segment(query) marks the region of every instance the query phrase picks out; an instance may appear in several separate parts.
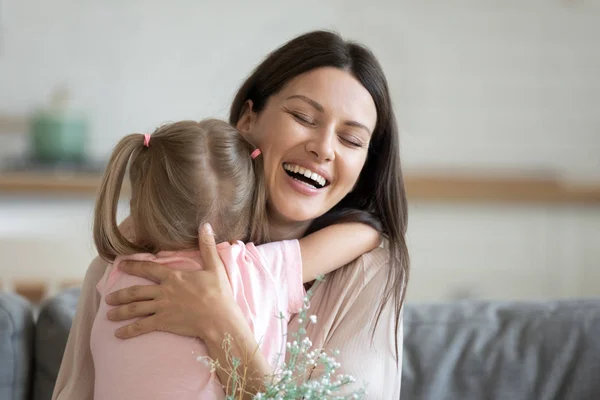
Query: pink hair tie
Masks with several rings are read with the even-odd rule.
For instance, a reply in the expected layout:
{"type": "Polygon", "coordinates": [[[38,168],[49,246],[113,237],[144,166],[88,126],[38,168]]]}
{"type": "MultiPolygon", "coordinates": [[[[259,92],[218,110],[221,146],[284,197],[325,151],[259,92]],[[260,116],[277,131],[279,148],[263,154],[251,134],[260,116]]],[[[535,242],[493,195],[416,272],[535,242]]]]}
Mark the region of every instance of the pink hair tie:
{"type": "Polygon", "coordinates": [[[150,134],[144,134],[144,141],[143,145],[146,147],[149,147],[149,144],[151,136],[150,134]]]}
{"type": "Polygon", "coordinates": [[[261,154],[261,150],[258,148],[254,150],[251,154],[251,158],[254,159],[260,155],[261,154]]]}

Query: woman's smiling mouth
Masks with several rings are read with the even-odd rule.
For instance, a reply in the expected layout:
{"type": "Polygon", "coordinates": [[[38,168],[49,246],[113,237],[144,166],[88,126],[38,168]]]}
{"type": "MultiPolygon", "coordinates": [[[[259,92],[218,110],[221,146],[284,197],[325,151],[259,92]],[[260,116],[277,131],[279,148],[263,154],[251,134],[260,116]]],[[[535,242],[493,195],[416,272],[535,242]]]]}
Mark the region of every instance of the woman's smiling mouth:
{"type": "Polygon", "coordinates": [[[328,180],[320,174],[312,170],[293,163],[289,163],[285,162],[287,163],[283,163],[283,167],[286,172],[289,176],[295,180],[312,187],[316,189],[320,189],[330,184],[328,180]]]}

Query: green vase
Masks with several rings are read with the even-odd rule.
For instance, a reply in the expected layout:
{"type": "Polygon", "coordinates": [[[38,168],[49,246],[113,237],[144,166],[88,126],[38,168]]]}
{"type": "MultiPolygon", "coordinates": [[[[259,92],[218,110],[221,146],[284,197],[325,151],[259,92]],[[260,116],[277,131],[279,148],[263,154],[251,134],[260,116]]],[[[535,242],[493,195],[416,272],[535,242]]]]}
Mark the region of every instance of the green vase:
{"type": "Polygon", "coordinates": [[[86,119],[83,115],[75,113],[60,113],[38,112],[32,116],[30,127],[30,133],[32,152],[32,156],[36,161],[53,163],[68,162],[82,162],[86,157],[86,144],[88,137],[88,124],[86,119]]]}

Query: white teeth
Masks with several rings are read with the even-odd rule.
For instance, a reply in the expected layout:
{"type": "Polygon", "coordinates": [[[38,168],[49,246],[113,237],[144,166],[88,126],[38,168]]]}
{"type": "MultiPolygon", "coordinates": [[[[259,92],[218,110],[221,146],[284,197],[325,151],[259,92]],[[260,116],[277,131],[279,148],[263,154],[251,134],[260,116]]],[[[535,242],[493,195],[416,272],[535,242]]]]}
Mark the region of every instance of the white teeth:
{"type": "Polygon", "coordinates": [[[324,177],[310,170],[300,166],[294,164],[284,163],[283,166],[285,170],[295,173],[303,175],[319,184],[320,188],[326,185],[327,181],[324,177]]]}

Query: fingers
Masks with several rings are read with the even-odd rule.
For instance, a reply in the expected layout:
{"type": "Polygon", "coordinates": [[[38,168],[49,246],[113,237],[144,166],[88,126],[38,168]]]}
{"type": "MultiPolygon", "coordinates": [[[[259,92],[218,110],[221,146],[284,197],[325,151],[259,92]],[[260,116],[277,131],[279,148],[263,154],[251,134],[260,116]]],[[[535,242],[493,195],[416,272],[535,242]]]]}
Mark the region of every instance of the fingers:
{"type": "Polygon", "coordinates": [[[128,325],[124,326],[120,328],[115,331],[115,336],[122,339],[127,339],[158,330],[157,320],[157,316],[151,316],[146,318],[140,319],[128,325]]]}
{"type": "Polygon", "coordinates": [[[162,283],[169,275],[171,269],[165,266],[155,263],[147,261],[136,261],[129,260],[120,262],[118,268],[128,274],[148,279],[157,283],[162,283]]]}
{"type": "Polygon", "coordinates": [[[154,300],[160,295],[160,287],[152,285],[144,286],[136,285],[110,293],[106,298],[106,304],[118,306],[119,305],[148,300],[154,300]]]}
{"type": "Polygon", "coordinates": [[[114,321],[121,321],[131,319],[137,317],[146,317],[151,315],[156,312],[156,302],[152,301],[141,301],[139,302],[135,302],[124,305],[111,309],[107,314],[107,319],[114,321]]]}
{"type": "Polygon", "coordinates": [[[204,269],[207,270],[215,270],[222,266],[222,262],[219,256],[216,246],[215,240],[214,233],[209,223],[203,225],[199,232],[199,247],[204,269]]]}

